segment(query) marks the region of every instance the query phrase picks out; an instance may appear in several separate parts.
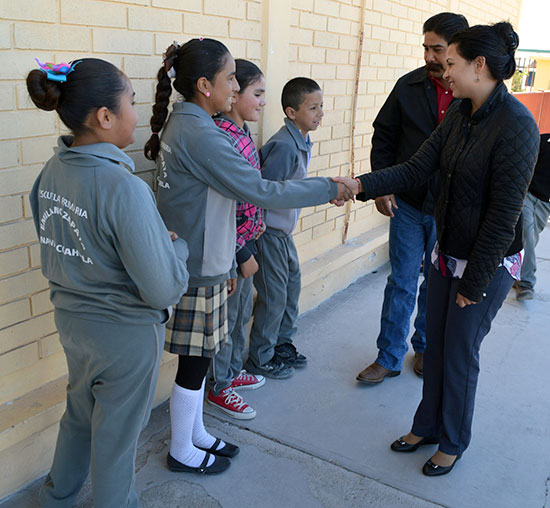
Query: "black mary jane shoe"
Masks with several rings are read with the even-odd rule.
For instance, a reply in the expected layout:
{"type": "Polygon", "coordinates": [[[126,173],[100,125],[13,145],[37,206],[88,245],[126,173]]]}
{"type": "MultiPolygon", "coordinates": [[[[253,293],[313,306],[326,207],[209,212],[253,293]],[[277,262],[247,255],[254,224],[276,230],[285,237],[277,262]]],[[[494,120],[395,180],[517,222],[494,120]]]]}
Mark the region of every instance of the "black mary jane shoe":
{"type": "Polygon", "coordinates": [[[216,449],[222,439],[216,438],[214,444],[209,448],[204,448],[197,446],[197,448],[217,456],[231,458],[238,454],[240,450],[239,447],[230,443],[226,442],[222,448],[218,450],[216,449]]]}
{"type": "Polygon", "coordinates": [[[437,438],[425,437],[422,440],[415,444],[410,444],[405,442],[402,435],[402,437],[394,441],[390,446],[393,451],[397,452],[408,453],[416,451],[420,446],[425,445],[432,444],[436,444],[440,441],[437,438]]]}
{"type": "Polygon", "coordinates": [[[226,457],[214,456],[214,462],[209,466],[207,466],[211,454],[207,453],[201,464],[197,467],[188,466],[178,461],[174,458],[169,453],[167,457],[167,465],[169,470],[173,472],[190,472],[200,474],[215,474],[220,473],[228,469],[231,464],[230,459],[226,457]]]}
{"type": "Polygon", "coordinates": [[[427,476],[439,476],[447,474],[451,471],[456,463],[462,456],[458,454],[453,463],[449,466],[441,466],[436,464],[430,459],[425,463],[422,469],[422,473],[427,476]]]}

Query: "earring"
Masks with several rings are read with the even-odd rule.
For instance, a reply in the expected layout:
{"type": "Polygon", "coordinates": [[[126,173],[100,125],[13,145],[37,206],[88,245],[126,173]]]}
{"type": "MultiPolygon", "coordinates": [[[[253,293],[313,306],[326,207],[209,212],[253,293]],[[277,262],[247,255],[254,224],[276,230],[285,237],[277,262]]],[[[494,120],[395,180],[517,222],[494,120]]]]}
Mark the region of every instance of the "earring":
{"type": "Polygon", "coordinates": [[[207,98],[211,96],[209,95],[211,95],[209,91],[208,90],[205,94],[207,98]]]}
{"type": "Polygon", "coordinates": [[[478,83],[480,82],[480,78],[479,75],[476,75],[476,77],[475,82],[478,83]]]}

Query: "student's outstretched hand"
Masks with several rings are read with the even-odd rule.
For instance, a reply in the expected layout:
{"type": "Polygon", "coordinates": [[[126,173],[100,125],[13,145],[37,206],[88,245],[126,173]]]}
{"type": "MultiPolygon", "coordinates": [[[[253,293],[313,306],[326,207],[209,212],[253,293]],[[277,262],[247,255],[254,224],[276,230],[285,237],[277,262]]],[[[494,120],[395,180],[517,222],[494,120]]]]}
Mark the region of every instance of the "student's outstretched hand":
{"type": "Polygon", "coordinates": [[[172,231],[168,231],[170,235],[170,237],[172,241],[172,242],[176,241],[179,237],[176,233],[172,231]]]}

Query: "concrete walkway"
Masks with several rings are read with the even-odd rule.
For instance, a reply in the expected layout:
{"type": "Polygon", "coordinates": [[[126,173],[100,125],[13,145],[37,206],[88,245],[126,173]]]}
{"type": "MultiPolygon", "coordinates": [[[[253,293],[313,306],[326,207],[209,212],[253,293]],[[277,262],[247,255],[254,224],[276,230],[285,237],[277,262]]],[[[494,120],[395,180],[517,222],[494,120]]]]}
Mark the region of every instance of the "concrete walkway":
{"type": "MultiPolygon", "coordinates": [[[[408,431],[421,394],[422,381],[412,373],[412,354],[408,354],[402,374],[375,387],[357,385],[354,376],[377,356],[375,344],[387,268],[366,276],[300,319],[296,344],[309,358],[309,365],[287,381],[268,380],[264,388],[243,394],[259,416],[245,423],[225,418],[215,409],[207,407],[206,424],[213,433],[240,445],[242,451],[233,461],[231,469],[222,475],[209,477],[171,473],[164,466],[170,435],[167,403],[154,410],[150,424],[140,439],[137,482],[143,508],[253,508],[348,508],[371,507],[550,508],[550,231],[544,232],[539,247],[537,294],[533,301],[518,303],[512,290],[482,347],[480,376],[471,446],[450,475],[431,479],[421,475],[421,466],[436,448],[424,447],[407,456],[389,451],[391,441],[408,431]]],[[[1,508],[35,508],[39,481],[2,503],[1,508]]],[[[89,485],[80,495],[79,508],[91,507],[89,485]]]]}

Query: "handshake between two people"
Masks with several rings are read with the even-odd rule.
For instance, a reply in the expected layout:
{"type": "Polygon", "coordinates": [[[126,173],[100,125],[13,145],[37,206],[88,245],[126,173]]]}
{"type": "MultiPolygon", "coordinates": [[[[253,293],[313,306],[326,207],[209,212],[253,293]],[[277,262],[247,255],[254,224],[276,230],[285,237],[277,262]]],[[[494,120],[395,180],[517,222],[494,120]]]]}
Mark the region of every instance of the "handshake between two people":
{"type": "Polygon", "coordinates": [[[337,183],[338,190],[338,194],[336,198],[330,201],[330,203],[338,206],[342,206],[350,199],[354,201],[355,195],[359,194],[363,190],[359,180],[354,178],[340,176],[330,178],[337,183]]]}

